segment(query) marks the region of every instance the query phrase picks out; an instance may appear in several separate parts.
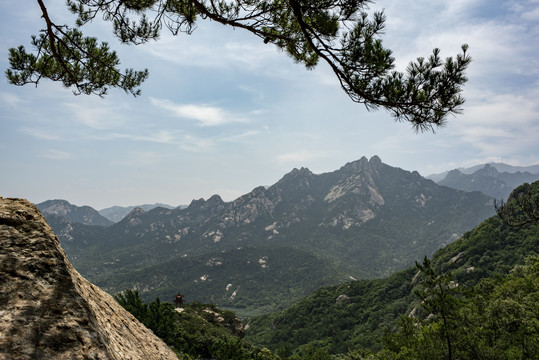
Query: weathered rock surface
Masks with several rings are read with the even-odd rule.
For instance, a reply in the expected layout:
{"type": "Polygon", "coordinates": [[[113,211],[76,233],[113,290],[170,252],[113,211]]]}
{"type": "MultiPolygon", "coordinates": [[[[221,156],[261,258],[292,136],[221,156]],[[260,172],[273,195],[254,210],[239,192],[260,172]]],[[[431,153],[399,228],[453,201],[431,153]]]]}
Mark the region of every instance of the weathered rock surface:
{"type": "Polygon", "coordinates": [[[119,359],[177,359],[176,355],[159,339],[119,305],[111,296],[87,281],[76,271],[66,258],[58,239],[37,208],[28,201],[20,199],[5,199],[0,196],[0,359],[119,359]]]}

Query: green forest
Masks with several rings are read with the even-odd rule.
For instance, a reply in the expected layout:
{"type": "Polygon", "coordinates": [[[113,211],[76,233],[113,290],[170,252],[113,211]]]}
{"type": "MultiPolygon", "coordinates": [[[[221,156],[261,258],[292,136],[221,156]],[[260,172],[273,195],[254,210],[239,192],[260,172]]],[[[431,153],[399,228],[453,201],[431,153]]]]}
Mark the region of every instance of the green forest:
{"type": "Polygon", "coordinates": [[[538,208],[522,206],[537,201],[539,194],[539,182],[516,188],[514,198],[500,208],[497,215],[487,220],[455,242],[436,252],[431,259],[425,257],[414,266],[383,279],[351,281],[339,285],[322,288],[283,311],[248,319],[243,328],[233,311],[220,309],[213,305],[194,303],[184,304],[179,312],[173,305],[156,300],[145,304],[134,290],[116,295],[117,300],[177,352],[179,358],[246,359],[473,359],[537,359],[539,355],[539,282],[539,223],[532,213],[538,208]]]}

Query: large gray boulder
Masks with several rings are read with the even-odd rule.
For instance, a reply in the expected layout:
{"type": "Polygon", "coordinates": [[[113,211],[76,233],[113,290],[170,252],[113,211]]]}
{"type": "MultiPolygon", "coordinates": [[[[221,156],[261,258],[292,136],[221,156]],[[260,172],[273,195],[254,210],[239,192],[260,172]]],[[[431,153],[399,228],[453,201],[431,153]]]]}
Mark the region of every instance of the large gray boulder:
{"type": "Polygon", "coordinates": [[[176,355],[164,343],[126,311],[109,295],[83,278],[68,261],[57,237],[34,204],[22,199],[5,199],[0,196],[0,359],[97,359],[153,359],[177,359],[176,355]]]}

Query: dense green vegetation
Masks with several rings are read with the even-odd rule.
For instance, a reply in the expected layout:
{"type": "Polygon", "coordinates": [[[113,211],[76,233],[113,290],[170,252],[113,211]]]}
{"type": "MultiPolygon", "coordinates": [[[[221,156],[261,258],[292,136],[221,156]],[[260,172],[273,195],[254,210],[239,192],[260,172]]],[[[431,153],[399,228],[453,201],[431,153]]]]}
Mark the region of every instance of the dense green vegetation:
{"type": "Polygon", "coordinates": [[[418,312],[411,316],[401,318],[396,332],[386,336],[385,349],[372,358],[379,359],[515,359],[537,359],[539,353],[539,257],[529,258],[526,266],[516,265],[507,277],[485,278],[472,288],[459,289],[448,277],[437,274],[423,282],[425,286],[418,292],[423,300],[418,312]]]}
{"type": "MultiPolygon", "coordinates": [[[[516,227],[496,216],[489,219],[454,243],[438,251],[431,260],[425,257],[422,263],[384,279],[352,281],[340,285],[322,288],[284,311],[250,319],[244,340],[243,332],[233,312],[219,310],[216,306],[193,303],[185,306],[181,313],[174,310],[173,305],[156,301],[144,305],[136,292],[128,291],[116,299],[184,357],[210,357],[216,359],[348,360],[459,359],[538,359],[539,348],[539,222],[532,222],[516,227]]],[[[537,196],[538,182],[518,189],[537,196]]]]}
{"type": "Polygon", "coordinates": [[[180,359],[208,358],[215,359],[247,359],[268,360],[277,358],[267,349],[253,346],[242,339],[244,334],[243,327],[233,311],[221,310],[214,305],[195,303],[183,304],[181,308],[175,308],[171,303],[163,302],[157,299],[149,303],[144,303],[140,297],[138,291],[127,290],[114,296],[121,305],[158,336],[177,354],[180,359]]]}
{"type": "MultiPolygon", "coordinates": [[[[334,354],[345,353],[352,349],[360,349],[376,353],[384,348],[384,335],[396,331],[398,319],[402,316],[417,312],[420,307],[418,293],[422,287],[420,272],[417,267],[412,267],[405,271],[397,273],[385,279],[352,281],[341,285],[321,289],[284,311],[277,313],[251,319],[246,337],[255,343],[263,344],[272,349],[287,348],[297,349],[306,344],[313,344],[334,354]]],[[[451,277],[451,281],[461,292],[454,297],[466,305],[459,313],[471,312],[472,301],[488,281],[502,281],[497,279],[506,279],[512,270],[524,265],[528,259],[536,255],[539,248],[539,224],[535,223],[520,227],[512,227],[505,223],[498,217],[491,217],[457,241],[438,251],[432,258],[432,267],[436,273],[451,277]]],[[[537,281],[533,287],[522,290],[532,297],[537,295],[537,281]]],[[[537,308],[527,314],[533,316],[528,318],[536,321],[537,308]]],[[[538,188],[539,183],[533,185],[538,188]]]]}
{"type": "Polygon", "coordinates": [[[341,282],[347,279],[328,263],[312,255],[293,248],[243,248],[211,253],[185,259],[181,258],[169,261],[160,265],[141,269],[128,274],[110,278],[109,285],[115,288],[128,288],[134,285],[140,288],[148,284],[152,287],[145,289],[149,291],[140,294],[143,300],[149,300],[148,293],[169,301],[178,290],[177,283],[185,284],[180,288],[189,300],[218,303],[220,307],[232,309],[243,317],[247,315],[259,315],[283,309],[311,293],[320,287],[341,282]]]}
{"type": "MultiPolygon", "coordinates": [[[[419,267],[421,279],[415,289],[416,296],[421,299],[409,316],[401,316],[396,326],[382,337],[383,347],[377,352],[357,346],[346,349],[338,355],[330,355],[333,346],[322,341],[311,341],[295,348],[288,342],[273,354],[268,349],[254,346],[243,339],[243,328],[232,311],[223,311],[212,305],[195,303],[183,305],[181,309],[176,309],[169,303],[161,303],[158,299],[148,304],[144,304],[136,291],[128,291],[115,297],[119,302],[172,348],[181,359],[208,358],[224,360],[237,359],[253,359],[326,360],[335,359],[345,360],[450,359],[536,359],[539,352],[539,256],[534,256],[524,265],[516,265],[506,277],[485,278],[472,288],[459,288],[449,274],[437,274],[428,258],[419,267]]],[[[347,330],[325,328],[326,333],[335,335],[347,330]]],[[[295,335],[301,340],[304,336],[307,341],[312,334],[299,331],[295,335]]],[[[349,300],[342,300],[342,306],[349,300]]]]}

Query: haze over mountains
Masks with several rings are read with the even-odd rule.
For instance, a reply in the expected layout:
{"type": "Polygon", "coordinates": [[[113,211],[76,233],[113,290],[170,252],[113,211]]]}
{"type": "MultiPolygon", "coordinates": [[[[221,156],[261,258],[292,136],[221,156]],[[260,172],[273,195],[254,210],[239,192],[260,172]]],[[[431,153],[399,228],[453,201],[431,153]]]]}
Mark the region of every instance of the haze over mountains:
{"type": "Polygon", "coordinates": [[[524,173],[539,174],[539,164],[535,165],[525,166],[515,166],[503,163],[499,163],[491,162],[491,163],[475,165],[467,168],[459,168],[442,172],[443,173],[431,174],[425,177],[436,182],[438,182],[444,179],[450,171],[458,170],[462,174],[470,175],[487,166],[495,168],[499,173],[508,173],[512,174],[519,173],[524,173]]]}
{"type": "Polygon", "coordinates": [[[334,284],[352,278],[365,278],[386,276],[454,241],[460,236],[494,213],[492,198],[478,192],[469,193],[438,185],[416,173],[385,165],[377,156],[348,163],[336,171],[317,175],[305,168],[294,169],[271,187],[259,187],[231,202],[225,202],[217,195],[207,199],[194,200],[187,208],[158,208],[148,211],[136,208],[118,223],[108,226],[90,226],[46,213],[47,219],[60,238],[69,258],[83,275],[112,293],[136,286],[145,298],[152,299],[159,295],[165,302],[180,289],[190,300],[214,303],[236,309],[250,315],[284,307],[324,285],[334,284]]]}
{"type": "MultiPolygon", "coordinates": [[[[169,209],[173,209],[175,207],[170,205],[159,203],[154,204],[147,204],[131,206],[121,207],[123,206],[113,206],[108,208],[102,209],[98,211],[104,217],[115,223],[121,220],[129,213],[135,208],[139,208],[145,211],[151,210],[157,207],[160,207],[169,209]]],[[[186,207],[181,205],[178,207],[186,207]]]]}
{"type": "MultiPolygon", "coordinates": [[[[471,173],[466,173],[456,169],[449,171],[444,178],[436,182],[439,184],[466,191],[480,191],[499,200],[501,199],[506,200],[513,189],[524,183],[530,183],[539,180],[539,169],[536,174],[528,171],[522,172],[521,171],[511,172],[506,171],[500,172],[497,167],[491,164],[487,164],[471,173]]],[[[539,167],[527,167],[530,169],[536,169],[539,167]]]]}

